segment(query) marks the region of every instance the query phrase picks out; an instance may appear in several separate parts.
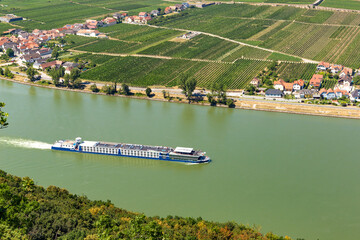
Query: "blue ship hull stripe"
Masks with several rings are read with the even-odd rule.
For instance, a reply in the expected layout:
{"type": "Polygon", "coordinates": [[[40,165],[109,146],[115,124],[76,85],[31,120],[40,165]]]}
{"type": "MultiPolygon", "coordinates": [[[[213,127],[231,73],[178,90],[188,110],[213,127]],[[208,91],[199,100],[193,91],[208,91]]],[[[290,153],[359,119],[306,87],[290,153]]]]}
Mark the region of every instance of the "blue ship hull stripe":
{"type": "Polygon", "coordinates": [[[133,156],[118,154],[99,153],[95,152],[89,152],[79,151],[74,149],[62,148],[52,146],[51,149],[54,150],[64,151],[80,153],[94,154],[103,155],[116,156],[123,157],[127,157],[138,158],[155,160],[170,161],[174,162],[193,163],[207,163],[211,161],[211,160],[196,161],[186,160],[179,160],[167,158],[164,159],[160,158],[154,158],[138,156],[133,156]]]}

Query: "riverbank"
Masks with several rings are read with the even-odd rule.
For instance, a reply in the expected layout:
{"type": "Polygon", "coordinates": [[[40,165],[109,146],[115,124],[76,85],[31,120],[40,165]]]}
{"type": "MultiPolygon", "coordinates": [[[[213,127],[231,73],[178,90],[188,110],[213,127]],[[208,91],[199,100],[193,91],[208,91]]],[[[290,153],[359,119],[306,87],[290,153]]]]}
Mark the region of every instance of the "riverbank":
{"type": "MultiPolygon", "coordinates": [[[[318,105],[302,103],[282,102],[267,100],[252,100],[237,98],[233,98],[236,100],[234,108],[239,109],[263,111],[284,113],[308,115],[343,118],[360,119],[360,107],[346,107],[327,105],[318,105]]],[[[147,97],[143,92],[138,90],[132,91],[135,95],[112,95],[115,97],[122,97],[140,99],[150,100],[171,102],[188,104],[188,101],[186,100],[184,95],[170,92],[175,89],[163,89],[169,93],[170,98],[164,98],[162,93],[157,92],[153,93],[152,97],[147,97]],[[141,95],[136,95],[136,93],[140,93],[141,95]]],[[[43,85],[23,80],[25,79],[19,78],[11,79],[2,77],[1,79],[17,83],[38,87],[48,88],[60,90],[101,95],[106,95],[105,93],[99,92],[95,93],[90,90],[90,86],[92,83],[88,84],[84,89],[71,89],[63,87],[57,87],[53,85],[43,85]]],[[[201,102],[192,102],[191,104],[210,106],[208,102],[203,101],[201,102]]],[[[216,105],[219,107],[228,107],[224,105],[216,105]]]]}

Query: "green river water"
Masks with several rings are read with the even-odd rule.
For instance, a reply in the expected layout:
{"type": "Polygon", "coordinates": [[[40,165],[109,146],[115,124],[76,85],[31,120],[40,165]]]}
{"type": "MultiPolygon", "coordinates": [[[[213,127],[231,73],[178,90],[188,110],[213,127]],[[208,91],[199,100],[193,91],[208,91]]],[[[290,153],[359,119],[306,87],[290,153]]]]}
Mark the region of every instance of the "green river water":
{"type": "Polygon", "coordinates": [[[7,103],[5,110],[10,114],[10,127],[0,131],[0,168],[11,174],[32,177],[37,184],[44,186],[54,185],[68,189],[72,193],[87,195],[91,199],[111,200],[116,206],[149,215],[165,216],[170,215],[201,217],[207,220],[222,221],[234,220],[240,223],[259,226],[262,232],[270,231],[295,238],[316,239],[356,239],[360,234],[360,173],[359,145],[360,121],[352,120],[219,108],[84,94],[25,86],[0,80],[0,100],[7,103]],[[205,165],[189,165],[169,162],[50,151],[48,145],[59,139],[72,139],[79,136],[84,139],[143,144],[192,147],[206,151],[214,161],[205,165]]]}

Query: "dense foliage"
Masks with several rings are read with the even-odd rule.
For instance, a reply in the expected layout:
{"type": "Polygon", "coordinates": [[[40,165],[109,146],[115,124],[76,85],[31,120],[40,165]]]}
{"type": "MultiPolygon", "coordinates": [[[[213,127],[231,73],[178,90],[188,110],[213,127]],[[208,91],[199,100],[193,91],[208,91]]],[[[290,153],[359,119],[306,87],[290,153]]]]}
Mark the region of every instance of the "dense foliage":
{"type": "Polygon", "coordinates": [[[252,228],[232,222],[224,223],[217,223],[206,221],[200,218],[186,218],[169,216],[165,218],[155,217],[147,217],[141,214],[130,212],[116,207],[109,201],[91,201],[85,197],[70,194],[67,190],[52,186],[45,188],[35,185],[33,180],[27,177],[21,178],[10,175],[0,169],[0,239],[36,239],[40,240],[51,239],[86,239],[90,240],[101,239],[265,239],[270,240],[291,239],[277,236],[271,233],[264,235],[252,228]]]}

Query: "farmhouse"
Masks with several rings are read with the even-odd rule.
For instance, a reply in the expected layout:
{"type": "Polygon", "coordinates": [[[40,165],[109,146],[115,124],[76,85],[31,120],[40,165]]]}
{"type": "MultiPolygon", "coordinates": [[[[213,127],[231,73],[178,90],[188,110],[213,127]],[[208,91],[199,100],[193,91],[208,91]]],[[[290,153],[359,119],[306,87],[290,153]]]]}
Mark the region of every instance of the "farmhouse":
{"type": "Polygon", "coordinates": [[[280,90],[280,91],[284,91],[285,87],[284,86],[285,81],[281,79],[278,81],[274,81],[274,88],[280,90]]]}
{"type": "Polygon", "coordinates": [[[111,17],[108,17],[102,20],[103,24],[103,27],[111,26],[117,24],[117,23],[116,19],[111,17]]]}
{"type": "Polygon", "coordinates": [[[44,63],[40,65],[40,67],[43,71],[44,70],[47,68],[59,68],[63,63],[62,61],[56,60],[55,61],[49,62],[44,63]]]}
{"type": "Polygon", "coordinates": [[[317,70],[322,71],[326,71],[329,67],[330,69],[330,63],[324,62],[323,61],[319,63],[317,67],[317,70]]]}
{"type": "Polygon", "coordinates": [[[78,31],[77,34],[77,35],[81,36],[90,37],[98,37],[100,33],[99,31],[95,30],[86,29],[82,29],[78,31]]]}
{"type": "Polygon", "coordinates": [[[32,53],[34,54],[25,55],[21,56],[20,59],[22,62],[31,63],[35,62],[36,60],[41,59],[41,58],[40,54],[36,53],[32,53]]]}
{"type": "Polygon", "coordinates": [[[261,80],[257,78],[255,78],[249,83],[252,85],[256,87],[259,87],[261,83],[261,80]]]}
{"type": "Polygon", "coordinates": [[[310,81],[309,86],[316,88],[320,88],[321,85],[323,80],[323,75],[319,74],[314,74],[311,80],[310,81]]]}
{"type": "Polygon", "coordinates": [[[24,19],[21,17],[19,17],[13,14],[7,14],[7,15],[0,17],[0,21],[2,22],[6,22],[8,23],[16,21],[20,21],[24,19]]]}
{"type": "Polygon", "coordinates": [[[157,10],[153,10],[149,13],[153,16],[157,16],[161,13],[157,10]]]}
{"type": "Polygon", "coordinates": [[[305,83],[302,79],[298,79],[300,80],[294,81],[293,85],[293,89],[294,91],[298,91],[304,88],[305,83]]]}

